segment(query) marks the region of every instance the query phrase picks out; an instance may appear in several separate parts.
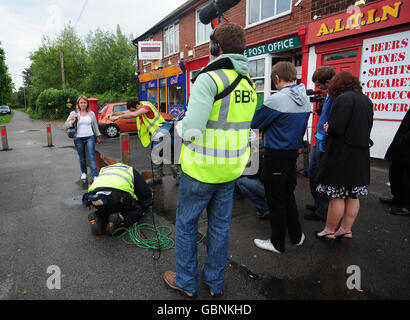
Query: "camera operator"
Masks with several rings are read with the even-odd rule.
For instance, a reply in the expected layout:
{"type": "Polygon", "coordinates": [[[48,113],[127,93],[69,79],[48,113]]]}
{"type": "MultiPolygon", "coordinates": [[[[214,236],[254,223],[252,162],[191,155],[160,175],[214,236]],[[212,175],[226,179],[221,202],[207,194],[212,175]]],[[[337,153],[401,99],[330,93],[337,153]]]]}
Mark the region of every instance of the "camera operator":
{"type": "MultiPolygon", "coordinates": [[[[316,191],[317,184],[316,177],[317,173],[323,154],[326,149],[327,138],[324,126],[327,122],[333,103],[332,98],[327,94],[323,104],[323,107],[320,113],[320,118],[317,127],[317,132],[315,133],[316,141],[312,149],[311,157],[308,172],[311,192],[315,204],[306,206],[307,209],[313,211],[312,213],[304,215],[304,218],[308,220],[321,220],[326,221],[329,201],[325,194],[321,194],[316,191]]],[[[321,90],[327,90],[329,82],[335,75],[335,70],[329,66],[321,66],[313,73],[312,80],[317,88],[321,90]]]]}

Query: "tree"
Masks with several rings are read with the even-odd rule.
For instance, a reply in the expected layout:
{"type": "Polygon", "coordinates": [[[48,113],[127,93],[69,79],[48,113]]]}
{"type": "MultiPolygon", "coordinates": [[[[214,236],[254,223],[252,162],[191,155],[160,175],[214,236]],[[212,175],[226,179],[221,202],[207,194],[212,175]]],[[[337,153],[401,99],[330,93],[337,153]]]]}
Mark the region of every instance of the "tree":
{"type": "Polygon", "coordinates": [[[109,32],[105,32],[100,29],[90,33],[86,39],[88,50],[89,73],[86,86],[88,92],[97,93],[103,93],[106,91],[115,91],[123,94],[132,92],[136,92],[136,82],[135,73],[137,69],[136,62],[136,50],[131,41],[132,35],[128,38],[122,34],[119,24],[115,33],[109,32]]]}
{"type": "Polygon", "coordinates": [[[31,81],[34,88],[40,92],[49,88],[62,89],[60,55],[60,49],[62,49],[64,57],[64,64],[65,82],[67,88],[74,88],[78,90],[83,90],[88,71],[87,62],[87,54],[85,45],[79,37],[77,36],[73,27],[69,25],[65,27],[63,31],[58,35],[54,41],[49,38],[43,37],[43,42],[41,47],[29,55],[32,62],[29,68],[27,81],[31,81]]]}
{"type": "Polygon", "coordinates": [[[0,47],[0,100],[1,104],[5,104],[9,100],[12,98],[14,85],[12,81],[12,79],[8,73],[8,68],[5,62],[5,54],[4,49],[0,47]]]}

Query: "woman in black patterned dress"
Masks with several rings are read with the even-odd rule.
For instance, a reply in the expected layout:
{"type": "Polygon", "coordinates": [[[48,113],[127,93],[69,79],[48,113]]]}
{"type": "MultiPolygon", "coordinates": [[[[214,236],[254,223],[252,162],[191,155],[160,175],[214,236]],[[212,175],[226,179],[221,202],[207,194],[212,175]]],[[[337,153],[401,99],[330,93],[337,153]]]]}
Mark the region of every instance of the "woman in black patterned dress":
{"type": "Polygon", "coordinates": [[[370,99],[362,93],[362,88],[358,78],[343,70],[331,80],[329,86],[329,93],[335,101],[328,120],[324,127],[328,135],[328,145],[317,177],[319,184],[316,191],[325,193],[331,198],[328,209],[328,214],[325,228],[320,232],[314,232],[317,237],[323,239],[331,239],[352,238],[351,228],[358,214],[360,206],[359,197],[368,194],[367,186],[370,182],[370,134],[373,122],[373,105],[370,99]],[[340,221],[341,223],[339,229],[335,231],[340,221]]]}

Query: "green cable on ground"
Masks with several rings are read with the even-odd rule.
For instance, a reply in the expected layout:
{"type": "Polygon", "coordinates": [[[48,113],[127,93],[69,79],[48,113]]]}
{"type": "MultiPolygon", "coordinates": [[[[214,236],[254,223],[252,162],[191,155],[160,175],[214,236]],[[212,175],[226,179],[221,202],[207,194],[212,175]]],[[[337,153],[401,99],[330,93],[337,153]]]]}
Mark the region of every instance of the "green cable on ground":
{"type": "MultiPolygon", "coordinates": [[[[175,241],[169,236],[172,234],[172,230],[170,226],[165,226],[157,216],[153,213],[152,213],[155,220],[159,221],[159,226],[154,228],[154,225],[146,223],[141,224],[137,222],[129,228],[121,227],[114,231],[112,235],[113,239],[121,239],[125,243],[130,245],[134,245],[141,248],[145,249],[164,250],[173,249],[175,246],[175,241]],[[152,233],[155,235],[151,238],[148,238],[144,235],[143,231],[147,231],[152,233]],[[120,234],[116,236],[117,232],[120,234]],[[165,230],[162,233],[161,230],[165,230]]],[[[205,233],[197,243],[201,243],[207,234],[205,233]]],[[[204,219],[198,223],[206,222],[208,219],[204,219]]]]}

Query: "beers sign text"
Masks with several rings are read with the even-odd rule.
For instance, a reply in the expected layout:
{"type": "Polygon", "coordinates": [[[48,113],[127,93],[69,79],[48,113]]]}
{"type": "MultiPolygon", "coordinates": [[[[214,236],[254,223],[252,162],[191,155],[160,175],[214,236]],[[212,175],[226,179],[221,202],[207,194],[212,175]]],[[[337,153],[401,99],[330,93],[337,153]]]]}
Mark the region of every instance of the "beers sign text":
{"type": "Polygon", "coordinates": [[[360,79],[363,87],[363,92],[372,100],[374,107],[374,118],[377,120],[401,120],[409,109],[410,93],[409,89],[410,85],[410,51],[409,49],[410,31],[406,31],[384,36],[365,39],[363,43],[360,79]]]}

